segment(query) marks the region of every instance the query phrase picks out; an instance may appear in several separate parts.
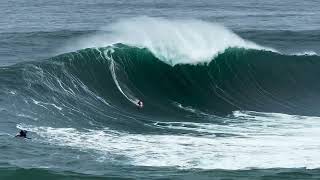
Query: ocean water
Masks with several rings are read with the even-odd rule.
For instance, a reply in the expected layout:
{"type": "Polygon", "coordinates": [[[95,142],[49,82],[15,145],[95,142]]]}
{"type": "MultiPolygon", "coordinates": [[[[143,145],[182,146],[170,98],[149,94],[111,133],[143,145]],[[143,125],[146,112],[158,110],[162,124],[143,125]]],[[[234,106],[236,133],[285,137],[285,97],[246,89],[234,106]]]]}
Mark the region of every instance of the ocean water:
{"type": "Polygon", "coordinates": [[[254,0],[235,1],[231,0],[219,1],[200,0],[187,2],[179,0],[167,1],[135,0],[129,2],[123,1],[85,0],[81,1],[47,0],[2,0],[0,6],[0,179],[191,179],[232,179],[236,180],[259,179],[320,179],[320,86],[318,79],[320,75],[320,12],[320,3],[316,1],[268,1],[254,0]],[[20,129],[26,129],[31,139],[13,138],[20,129]],[[143,101],[144,107],[140,108],[136,105],[139,100],[143,101]]]}

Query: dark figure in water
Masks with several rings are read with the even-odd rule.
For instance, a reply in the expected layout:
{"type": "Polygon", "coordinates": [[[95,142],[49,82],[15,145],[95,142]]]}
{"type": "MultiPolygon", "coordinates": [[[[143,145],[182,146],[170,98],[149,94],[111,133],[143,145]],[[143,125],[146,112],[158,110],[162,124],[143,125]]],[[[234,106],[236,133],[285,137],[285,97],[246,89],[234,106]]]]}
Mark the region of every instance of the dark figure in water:
{"type": "Polygon", "coordinates": [[[18,137],[27,138],[27,131],[25,130],[20,130],[20,132],[14,137],[18,137]]]}
{"type": "Polygon", "coordinates": [[[143,108],[143,102],[139,100],[137,104],[139,106],[137,107],[143,108]]]}

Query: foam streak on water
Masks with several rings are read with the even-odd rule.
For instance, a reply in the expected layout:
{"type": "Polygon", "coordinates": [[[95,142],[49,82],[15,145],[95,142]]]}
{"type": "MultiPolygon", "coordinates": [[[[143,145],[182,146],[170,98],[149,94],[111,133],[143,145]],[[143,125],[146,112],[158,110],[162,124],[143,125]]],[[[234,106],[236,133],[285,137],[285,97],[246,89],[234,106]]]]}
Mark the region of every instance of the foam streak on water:
{"type": "Polygon", "coordinates": [[[320,168],[320,142],[318,138],[320,135],[319,117],[310,117],[271,113],[245,112],[236,111],[232,118],[228,119],[222,124],[179,122],[159,122],[154,124],[160,128],[180,130],[185,130],[191,133],[183,134],[168,135],[146,134],[132,134],[108,129],[98,130],[79,130],[72,128],[37,127],[33,126],[20,125],[17,127],[26,129],[37,134],[36,141],[47,141],[54,145],[70,147],[84,151],[94,152],[98,157],[123,156],[129,160],[122,162],[138,166],[173,166],[185,169],[193,168],[208,169],[237,169],[260,168],[295,168],[299,167],[314,168],[320,168]],[[230,134],[227,136],[216,136],[216,134],[230,134]]]}

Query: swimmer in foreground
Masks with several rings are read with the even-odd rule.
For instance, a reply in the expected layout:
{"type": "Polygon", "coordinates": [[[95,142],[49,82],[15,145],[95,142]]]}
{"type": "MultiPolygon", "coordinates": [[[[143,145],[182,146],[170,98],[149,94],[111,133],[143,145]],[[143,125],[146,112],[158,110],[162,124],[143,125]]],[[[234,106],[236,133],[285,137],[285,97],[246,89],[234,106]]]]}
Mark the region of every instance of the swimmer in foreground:
{"type": "Polygon", "coordinates": [[[20,130],[19,134],[18,132],[15,137],[20,137],[29,139],[27,136],[27,131],[25,130],[20,130]]]}
{"type": "Polygon", "coordinates": [[[143,108],[143,103],[140,99],[137,103],[137,104],[139,108],[143,108]]]}

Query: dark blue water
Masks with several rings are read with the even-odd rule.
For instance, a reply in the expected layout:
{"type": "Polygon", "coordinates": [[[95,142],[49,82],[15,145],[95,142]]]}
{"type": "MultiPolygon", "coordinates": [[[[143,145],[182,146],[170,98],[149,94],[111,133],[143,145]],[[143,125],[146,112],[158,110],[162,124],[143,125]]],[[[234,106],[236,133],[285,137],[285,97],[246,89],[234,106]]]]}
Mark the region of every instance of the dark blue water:
{"type": "Polygon", "coordinates": [[[142,1],[122,1],[86,0],[79,2],[56,0],[12,1],[5,0],[0,2],[0,110],[0,179],[182,179],[319,179],[320,117],[319,101],[320,49],[320,4],[316,1],[230,1],[142,1]],[[18,139],[13,137],[19,129],[26,129],[31,139],[18,139]],[[146,106],[142,110],[135,105],[141,98],[146,106]]]}

